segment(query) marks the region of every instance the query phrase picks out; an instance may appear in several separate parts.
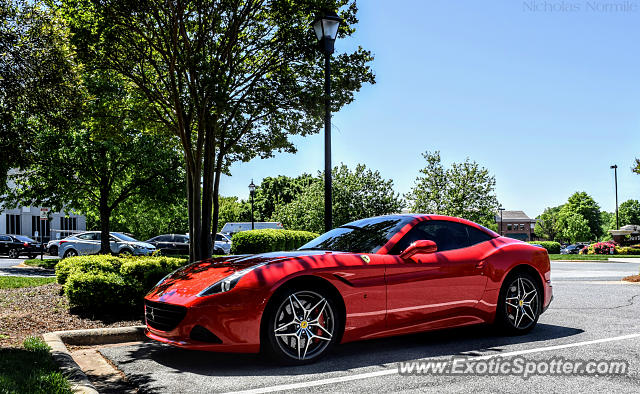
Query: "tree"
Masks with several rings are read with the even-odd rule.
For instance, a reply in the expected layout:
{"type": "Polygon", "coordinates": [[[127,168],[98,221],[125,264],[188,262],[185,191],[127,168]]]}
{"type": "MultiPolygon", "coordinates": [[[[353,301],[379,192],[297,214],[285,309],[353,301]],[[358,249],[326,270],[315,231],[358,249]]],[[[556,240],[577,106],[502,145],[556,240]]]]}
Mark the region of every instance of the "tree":
{"type": "Polygon", "coordinates": [[[558,224],[559,228],[564,228],[569,225],[565,220],[572,212],[580,215],[587,220],[591,237],[591,239],[596,239],[602,235],[602,225],[599,205],[595,201],[594,199],[585,192],[577,192],[570,196],[566,204],[564,204],[561,210],[558,224]]]}
{"type": "Polygon", "coordinates": [[[184,173],[180,164],[180,155],[169,137],[142,132],[147,127],[144,120],[145,108],[128,87],[119,77],[106,73],[86,73],[83,80],[88,94],[84,99],[83,115],[69,131],[63,133],[44,127],[39,130],[31,154],[29,166],[12,177],[17,186],[11,195],[14,202],[20,201],[24,204],[49,206],[56,210],[73,209],[92,217],[98,217],[101,231],[101,253],[110,253],[109,235],[111,215],[125,202],[131,198],[148,199],[154,202],[167,201],[184,189],[184,173]]]}
{"type": "MultiPolygon", "coordinates": [[[[640,225],[640,201],[631,199],[620,204],[619,209],[619,218],[620,226],[629,225],[640,225]]],[[[615,220],[615,213],[614,215],[614,222],[615,220]]]]}
{"type": "Polygon", "coordinates": [[[268,220],[273,216],[276,206],[290,203],[299,195],[301,194],[314,183],[318,181],[318,179],[309,174],[303,174],[294,178],[286,176],[268,177],[264,178],[260,184],[256,188],[254,199],[255,221],[264,221],[268,220]]]}
{"type": "Polygon", "coordinates": [[[537,217],[538,219],[534,228],[534,232],[536,236],[545,239],[552,241],[555,241],[559,233],[558,224],[558,219],[559,213],[563,206],[559,206],[557,207],[550,207],[546,208],[542,214],[537,217]]]}
{"type": "MultiPolygon", "coordinates": [[[[355,220],[373,216],[397,213],[402,209],[403,202],[399,195],[393,191],[393,181],[383,179],[379,172],[370,170],[364,165],[359,163],[352,172],[346,165],[342,164],[333,169],[333,211],[334,223],[336,227],[355,220]]],[[[303,193],[299,195],[290,203],[276,206],[273,218],[282,223],[285,228],[318,232],[324,232],[324,190],[323,173],[319,173],[315,181],[303,193]]]]}
{"type": "Polygon", "coordinates": [[[584,241],[588,241],[592,235],[588,222],[582,215],[572,212],[566,211],[562,211],[560,215],[564,224],[560,234],[562,238],[567,240],[571,243],[574,243],[584,241]]]}
{"type": "Polygon", "coordinates": [[[420,170],[421,176],[417,177],[411,192],[405,195],[413,212],[421,212],[457,216],[485,225],[489,225],[495,221],[495,211],[498,206],[498,202],[495,193],[495,179],[487,169],[472,161],[468,157],[463,163],[453,163],[450,168],[445,169],[441,162],[440,154],[438,151],[431,153],[427,151],[423,155],[427,163],[426,167],[420,170]]]}
{"type": "Polygon", "coordinates": [[[0,196],[6,187],[6,176],[9,169],[25,166],[28,158],[35,132],[41,127],[47,127],[58,130],[64,130],[70,120],[74,119],[78,111],[75,98],[80,92],[80,85],[77,76],[74,56],[67,43],[67,31],[64,25],[53,11],[43,5],[40,1],[0,0],[0,63],[0,158],[0,196]]]}
{"type": "MultiPolygon", "coordinates": [[[[269,157],[277,150],[294,152],[295,148],[288,138],[292,135],[307,135],[318,131],[323,121],[323,61],[316,49],[317,41],[310,27],[314,15],[307,10],[337,9],[344,21],[340,26],[339,37],[353,35],[357,9],[353,0],[204,0],[195,2],[147,0],[62,0],[64,12],[72,27],[74,43],[84,58],[95,59],[100,68],[115,71],[136,85],[165,129],[180,140],[186,168],[190,231],[192,235],[191,258],[198,259],[210,255],[210,228],[217,227],[219,183],[222,172],[228,173],[230,164],[237,161],[247,161],[255,157],[269,157]]],[[[374,83],[374,77],[367,64],[373,59],[369,51],[358,48],[354,52],[339,54],[333,58],[333,112],[354,100],[354,93],[365,83],[374,83]]]]}
{"type": "Polygon", "coordinates": [[[224,225],[229,222],[247,222],[251,220],[251,210],[250,203],[243,200],[239,200],[237,196],[227,197],[219,196],[219,217],[217,231],[220,232],[224,225]]]}

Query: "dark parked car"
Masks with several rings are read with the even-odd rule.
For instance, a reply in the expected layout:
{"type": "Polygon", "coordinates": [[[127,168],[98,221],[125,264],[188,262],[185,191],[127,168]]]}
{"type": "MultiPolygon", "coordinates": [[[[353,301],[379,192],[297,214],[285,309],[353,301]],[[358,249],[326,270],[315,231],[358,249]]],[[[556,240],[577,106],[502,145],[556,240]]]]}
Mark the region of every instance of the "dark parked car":
{"type": "Polygon", "coordinates": [[[181,234],[164,234],[152,238],[146,241],[145,242],[155,246],[158,251],[163,255],[167,255],[171,254],[176,255],[189,255],[189,236],[181,234]]]}
{"type": "Polygon", "coordinates": [[[30,258],[33,258],[40,253],[41,245],[36,241],[28,237],[21,235],[0,235],[0,255],[7,255],[11,258],[17,258],[21,255],[26,255],[30,258]]]}
{"type": "Polygon", "coordinates": [[[586,245],[577,244],[572,244],[561,250],[561,254],[578,254],[582,248],[583,249],[585,246],[586,245]]]}

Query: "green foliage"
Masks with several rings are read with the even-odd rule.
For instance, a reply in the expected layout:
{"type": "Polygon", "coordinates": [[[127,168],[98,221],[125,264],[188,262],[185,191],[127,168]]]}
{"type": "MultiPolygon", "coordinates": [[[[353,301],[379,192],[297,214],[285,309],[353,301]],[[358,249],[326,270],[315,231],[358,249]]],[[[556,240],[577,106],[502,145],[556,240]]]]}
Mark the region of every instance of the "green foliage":
{"type": "MultiPolygon", "coordinates": [[[[619,216],[620,226],[631,225],[640,225],[640,201],[631,199],[620,204],[619,209],[619,216]]],[[[613,220],[615,223],[615,213],[613,216],[613,220]]]]}
{"type": "Polygon", "coordinates": [[[296,249],[318,236],[318,234],[304,231],[264,229],[239,232],[233,235],[232,242],[232,254],[251,254],[278,251],[286,251],[296,249]]]}
{"type": "Polygon", "coordinates": [[[59,283],[64,284],[64,291],[69,301],[70,305],[97,312],[110,311],[122,308],[138,307],[142,302],[144,295],[161,279],[169,273],[186,264],[186,259],[159,256],[149,257],[145,256],[124,258],[115,256],[98,255],[96,256],[79,256],[62,260],[56,267],[56,273],[59,283]]]}
{"type": "MultiPolygon", "coordinates": [[[[247,222],[251,221],[250,204],[249,202],[243,200],[239,200],[238,197],[227,197],[219,196],[219,211],[217,232],[220,231],[227,222],[247,222]]],[[[255,216],[253,220],[260,221],[262,220],[259,216],[255,216]]]]}
{"type": "Polygon", "coordinates": [[[534,232],[537,237],[544,238],[549,240],[554,241],[558,235],[559,230],[558,227],[558,216],[562,206],[556,207],[550,207],[546,208],[542,214],[537,217],[538,220],[534,228],[534,232]]]}
{"type": "Polygon", "coordinates": [[[640,255],[640,248],[632,247],[616,247],[616,254],[623,255],[640,255]]]}
{"type": "Polygon", "coordinates": [[[495,193],[495,177],[491,175],[487,169],[472,161],[468,157],[463,163],[454,163],[447,169],[442,165],[439,151],[433,153],[426,151],[423,156],[428,164],[420,172],[410,193],[405,196],[410,203],[410,208],[414,212],[438,214],[461,217],[486,226],[495,222],[495,211],[498,206],[498,202],[495,193]]]}
{"type": "Polygon", "coordinates": [[[560,252],[560,247],[561,247],[560,243],[551,241],[530,241],[529,244],[536,244],[541,246],[546,249],[549,254],[559,254],[560,252]]]}
{"type": "Polygon", "coordinates": [[[560,232],[565,239],[570,240],[572,235],[576,239],[580,238],[580,240],[598,239],[602,234],[602,225],[599,205],[595,201],[591,196],[584,192],[577,192],[570,196],[566,204],[563,205],[559,213],[558,221],[557,225],[560,232]],[[574,215],[580,215],[586,222],[588,235],[585,235],[583,225],[574,215]],[[567,227],[574,226],[569,230],[567,227]]]}
{"type": "MultiPolygon", "coordinates": [[[[336,227],[358,219],[401,212],[403,201],[393,189],[393,179],[385,180],[378,171],[373,171],[362,164],[358,164],[352,172],[346,165],[342,164],[333,169],[332,175],[333,195],[333,225],[336,227]]],[[[281,223],[288,229],[324,232],[324,188],[323,173],[319,173],[316,179],[303,193],[298,195],[291,203],[278,205],[275,210],[272,219],[281,223]]]]}
{"type": "Polygon", "coordinates": [[[24,264],[29,266],[40,267],[48,269],[53,269],[56,265],[61,259],[58,258],[48,259],[47,258],[43,259],[36,258],[34,259],[27,259],[23,261],[24,264]]]}
{"type": "Polygon", "coordinates": [[[40,338],[30,337],[24,340],[22,349],[14,348],[0,348],[0,392],[4,393],[63,394],[72,394],[69,383],[53,361],[50,354],[50,347],[40,338]]]}
{"type": "Polygon", "coordinates": [[[29,277],[3,276],[0,276],[0,289],[17,288],[28,287],[32,287],[44,285],[55,282],[55,278],[29,277]]]}
{"type": "Polygon", "coordinates": [[[592,235],[588,221],[581,215],[577,213],[562,210],[559,215],[559,223],[561,223],[561,227],[560,236],[572,243],[588,241],[592,235]]]}
{"type": "Polygon", "coordinates": [[[30,151],[39,129],[46,128],[59,131],[64,131],[80,110],[77,99],[82,89],[77,76],[77,66],[73,52],[68,44],[68,31],[56,12],[44,5],[43,1],[11,0],[0,0],[0,158],[0,197],[5,192],[7,169],[23,167],[30,161],[30,155],[25,153],[30,151]]]}
{"type": "MultiPolygon", "coordinates": [[[[296,152],[290,136],[317,133],[323,121],[323,58],[317,50],[317,41],[310,27],[317,9],[337,9],[344,22],[340,24],[339,37],[349,37],[355,32],[357,6],[353,0],[304,0],[293,2],[287,0],[242,2],[209,0],[182,3],[158,1],[98,0],[61,0],[60,7],[73,32],[72,39],[81,59],[97,68],[115,72],[137,87],[147,105],[154,110],[149,116],[151,122],[163,125],[165,133],[178,137],[185,162],[193,259],[207,257],[210,249],[208,244],[210,229],[217,227],[214,203],[218,199],[220,178],[236,162],[269,157],[276,151],[296,152]]],[[[376,82],[369,65],[373,58],[369,51],[356,47],[351,53],[336,53],[332,59],[332,104],[334,112],[354,100],[354,94],[364,84],[376,82]]]]}
{"type": "Polygon", "coordinates": [[[112,273],[118,273],[122,264],[124,259],[116,256],[106,255],[99,255],[95,256],[79,256],[67,258],[59,262],[55,267],[57,283],[64,285],[70,275],[76,272],[91,273],[107,272],[112,273]]]}
{"type": "Polygon", "coordinates": [[[271,219],[277,206],[291,203],[296,197],[300,195],[314,183],[320,182],[320,179],[309,174],[303,174],[295,178],[281,175],[276,177],[267,177],[263,179],[256,189],[254,198],[255,216],[255,221],[267,221],[271,219]]]}

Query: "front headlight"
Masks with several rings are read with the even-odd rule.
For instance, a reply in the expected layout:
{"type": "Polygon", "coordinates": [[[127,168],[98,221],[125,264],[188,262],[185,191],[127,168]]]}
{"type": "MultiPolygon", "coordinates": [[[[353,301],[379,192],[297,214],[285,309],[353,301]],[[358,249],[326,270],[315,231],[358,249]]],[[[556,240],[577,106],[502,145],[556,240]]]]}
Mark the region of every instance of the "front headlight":
{"type": "Polygon", "coordinates": [[[263,266],[267,264],[266,261],[265,263],[261,263],[242,270],[238,271],[231,275],[225,278],[220,280],[207,288],[198,294],[199,297],[202,297],[221,293],[226,292],[234,288],[240,279],[245,275],[255,269],[263,266]]]}

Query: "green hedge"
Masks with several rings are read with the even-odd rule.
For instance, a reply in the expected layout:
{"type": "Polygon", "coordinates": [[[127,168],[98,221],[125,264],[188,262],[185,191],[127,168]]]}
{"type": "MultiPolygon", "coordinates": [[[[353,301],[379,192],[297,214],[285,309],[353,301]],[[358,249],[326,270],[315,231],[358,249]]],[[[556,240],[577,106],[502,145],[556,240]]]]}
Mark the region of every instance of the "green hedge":
{"type": "Polygon", "coordinates": [[[286,251],[296,249],[318,236],[318,234],[310,232],[303,231],[268,229],[243,231],[233,235],[231,253],[234,254],[251,254],[278,251],[286,251]]]}
{"type": "Polygon", "coordinates": [[[131,307],[139,307],[142,303],[143,297],[158,281],[171,272],[187,263],[186,259],[173,258],[161,256],[121,257],[106,255],[80,256],[65,259],[56,265],[56,274],[58,282],[64,285],[64,291],[71,306],[96,312],[120,310],[131,307]]]}
{"type": "Polygon", "coordinates": [[[527,243],[539,245],[546,249],[549,254],[559,254],[560,252],[560,243],[552,241],[531,241],[527,243]]]}

